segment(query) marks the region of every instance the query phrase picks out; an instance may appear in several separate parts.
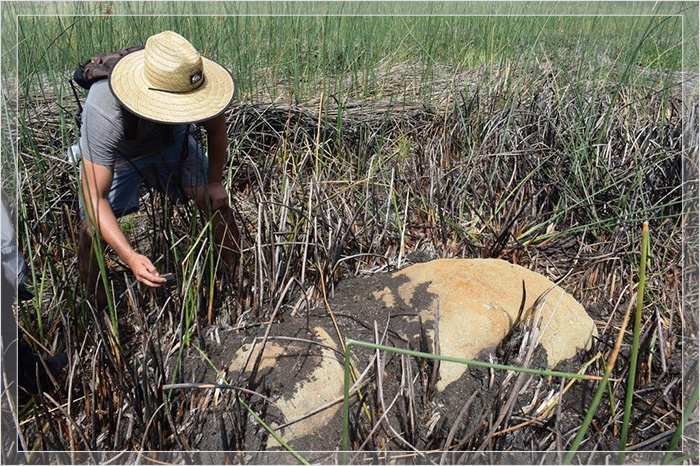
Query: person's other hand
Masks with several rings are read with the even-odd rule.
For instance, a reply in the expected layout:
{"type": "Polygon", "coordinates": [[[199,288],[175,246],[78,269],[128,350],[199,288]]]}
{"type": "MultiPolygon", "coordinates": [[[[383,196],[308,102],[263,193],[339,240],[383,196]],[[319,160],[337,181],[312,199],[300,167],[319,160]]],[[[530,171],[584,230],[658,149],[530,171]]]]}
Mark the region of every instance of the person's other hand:
{"type": "Polygon", "coordinates": [[[146,256],[139,254],[135,254],[131,260],[127,264],[133,272],[136,279],[140,282],[145,284],[150,287],[159,287],[166,283],[166,279],[160,276],[157,270],[150,260],[146,256]]]}
{"type": "Polygon", "coordinates": [[[210,182],[208,186],[208,190],[209,196],[211,203],[211,209],[215,211],[227,206],[228,206],[228,194],[222,182],[210,182]]]}

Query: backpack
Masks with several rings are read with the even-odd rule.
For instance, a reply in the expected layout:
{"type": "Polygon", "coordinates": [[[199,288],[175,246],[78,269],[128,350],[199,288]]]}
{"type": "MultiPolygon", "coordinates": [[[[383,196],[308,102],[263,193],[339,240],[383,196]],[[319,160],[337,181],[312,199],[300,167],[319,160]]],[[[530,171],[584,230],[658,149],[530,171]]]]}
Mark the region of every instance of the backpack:
{"type": "Polygon", "coordinates": [[[111,52],[103,52],[79,65],[73,72],[72,77],[69,81],[75,98],[78,109],[74,115],[76,123],[80,127],[82,112],[82,107],[74,82],[84,89],[88,90],[95,82],[103,79],[107,79],[118,61],[123,57],[131,53],[144,49],[144,44],[111,52]]]}
{"type": "Polygon", "coordinates": [[[101,53],[80,65],[74,70],[73,76],[73,80],[84,89],[89,90],[93,83],[99,80],[108,78],[112,70],[118,61],[126,55],[144,49],[143,45],[122,49],[118,51],[101,53]]]}

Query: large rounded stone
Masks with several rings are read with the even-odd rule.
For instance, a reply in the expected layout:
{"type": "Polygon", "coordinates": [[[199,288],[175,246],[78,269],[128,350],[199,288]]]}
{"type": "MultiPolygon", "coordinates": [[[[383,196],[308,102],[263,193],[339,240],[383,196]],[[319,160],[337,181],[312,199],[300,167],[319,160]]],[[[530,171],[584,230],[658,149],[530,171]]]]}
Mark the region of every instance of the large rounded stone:
{"type": "MultiPolygon", "coordinates": [[[[316,351],[312,356],[309,351],[309,345],[293,340],[269,340],[265,346],[258,369],[258,377],[268,377],[272,380],[283,380],[291,390],[270,394],[275,399],[274,405],[281,413],[285,423],[294,422],[280,429],[277,423],[271,423],[285,441],[294,443],[296,439],[306,437],[310,443],[319,445],[318,449],[323,449],[326,435],[325,428],[342,407],[339,403],[328,405],[343,396],[344,370],[336,355],[337,345],[323,328],[315,327],[308,339],[317,342],[316,351]],[[314,414],[315,409],[327,406],[314,414]]],[[[250,345],[245,345],[239,349],[229,367],[229,372],[249,372],[259,354],[261,345],[257,344],[251,353],[250,345]]],[[[272,448],[280,446],[273,437],[269,435],[266,448],[272,448]]]]}
{"type": "MultiPolygon", "coordinates": [[[[441,259],[410,266],[393,274],[396,285],[393,289],[389,286],[374,295],[390,308],[400,307],[417,311],[424,322],[433,322],[437,310],[439,314],[439,343],[441,354],[459,358],[472,359],[482,350],[496,347],[508,332],[515,321],[523,298],[523,282],[525,291],[525,312],[532,310],[535,316],[541,316],[540,333],[540,344],[546,350],[548,366],[553,367],[559,362],[575,355],[578,350],[590,348],[593,335],[597,337],[597,329],[583,307],[570,295],[545,277],[520,266],[496,259],[441,259]],[[539,297],[537,306],[532,308],[539,297]]],[[[437,389],[441,391],[465,372],[466,366],[455,363],[441,363],[437,389]]],[[[432,329],[428,335],[433,338],[432,329]]],[[[435,327],[428,323],[427,328],[435,327]]]]}

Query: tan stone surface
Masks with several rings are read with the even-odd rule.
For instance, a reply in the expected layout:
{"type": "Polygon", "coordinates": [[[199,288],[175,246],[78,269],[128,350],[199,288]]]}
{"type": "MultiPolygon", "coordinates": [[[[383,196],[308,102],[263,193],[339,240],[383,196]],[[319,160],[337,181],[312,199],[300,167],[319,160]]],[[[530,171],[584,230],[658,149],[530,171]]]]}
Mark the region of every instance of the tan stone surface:
{"type": "MultiPolygon", "coordinates": [[[[473,360],[481,350],[496,347],[509,330],[516,317],[522,298],[522,284],[524,279],[526,291],[525,309],[530,309],[538,296],[550,289],[542,304],[541,344],[547,352],[549,367],[576,354],[577,350],[589,347],[592,335],[598,335],[594,324],[581,305],[562,289],[541,275],[501,260],[485,259],[444,259],[414,265],[385,278],[378,292],[358,288],[367,299],[363,305],[376,302],[382,308],[404,314],[419,313],[413,317],[405,315],[391,323],[395,331],[414,341],[419,337],[416,324],[419,315],[430,338],[434,340],[434,317],[439,304],[439,321],[440,349],[442,354],[473,360]]],[[[343,367],[333,350],[320,346],[308,357],[309,344],[273,339],[266,344],[260,366],[260,377],[269,377],[273,387],[285,387],[270,394],[285,423],[295,420],[341,397],[343,388],[343,367]]],[[[305,445],[321,445],[328,434],[326,429],[338,415],[342,404],[337,404],[280,430],[282,437],[294,447],[296,440],[306,436],[305,445]]],[[[464,365],[442,362],[440,368],[439,391],[460,378],[466,369],[464,365]]],[[[330,325],[325,330],[319,326],[313,327],[310,338],[323,345],[338,348],[328,332],[332,332],[330,325]]],[[[231,372],[240,371],[251,349],[248,344],[237,352],[229,368],[231,372]]],[[[283,334],[299,327],[290,319],[285,327],[276,328],[283,334]]],[[[247,370],[251,367],[260,350],[258,344],[250,358],[247,370]]],[[[278,447],[277,442],[269,436],[267,448],[278,447]]],[[[298,326],[304,326],[305,319],[300,318],[298,326]]],[[[358,309],[354,314],[358,317],[363,314],[358,309]]]]}
{"type": "MultiPolygon", "coordinates": [[[[281,399],[275,404],[284,415],[287,422],[291,421],[342,396],[344,373],[343,367],[338,361],[333,351],[327,348],[322,348],[322,353],[316,369],[311,376],[298,384],[298,388],[291,397],[281,399]]],[[[337,404],[282,430],[283,438],[288,441],[314,433],[322,432],[331,419],[340,409],[341,405],[337,404]]],[[[335,347],[333,340],[322,328],[316,327],[315,332],[320,342],[329,346],[335,347]]],[[[274,439],[268,438],[268,447],[278,444],[274,439]]]]}
{"type": "Polygon", "coordinates": [[[387,307],[395,307],[395,302],[394,297],[389,288],[385,287],[383,290],[374,292],[373,295],[376,299],[382,300],[387,307]]]}
{"type": "MultiPolygon", "coordinates": [[[[246,343],[237,351],[235,356],[229,367],[229,372],[240,371],[248,359],[246,371],[251,370],[255,361],[259,355],[262,345],[258,344],[254,347],[252,354],[249,356],[251,345],[246,343]]],[[[274,341],[268,341],[264,349],[262,358],[260,362],[259,370],[274,368],[278,357],[284,354],[285,348],[274,341]]]]}
{"type": "MultiPolygon", "coordinates": [[[[314,368],[312,373],[295,382],[293,393],[283,393],[274,403],[284,417],[286,423],[294,420],[342,396],[344,373],[343,367],[331,349],[321,346],[321,356],[312,356],[314,368]]],[[[310,434],[322,433],[334,415],[340,410],[341,404],[336,404],[312,416],[282,429],[279,433],[288,443],[310,434]]],[[[281,345],[273,340],[267,342],[260,365],[261,370],[267,368],[281,373],[273,374],[277,377],[289,377],[283,371],[289,371],[290,367],[283,368],[279,363],[280,359],[292,360],[300,352],[291,345],[281,345]]],[[[241,369],[250,349],[249,345],[241,348],[236,354],[229,368],[230,371],[237,371],[241,369]]],[[[316,341],[332,348],[337,348],[336,344],[324,329],[317,326],[314,330],[316,341]]],[[[268,448],[280,446],[271,435],[266,443],[268,448]]],[[[257,345],[246,370],[250,370],[259,350],[257,345]]],[[[270,427],[277,428],[276,424],[272,423],[270,427]]],[[[305,348],[302,353],[306,354],[305,348]]]]}
{"type": "MultiPolygon", "coordinates": [[[[541,343],[547,353],[549,367],[553,367],[560,361],[574,356],[578,350],[590,348],[592,335],[598,335],[595,325],[582,306],[570,295],[545,277],[522,267],[497,259],[442,259],[414,265],[395,273],[393,277],[410,279],[395,289],[386,288],[375,297],[385,303],[401,300],[408,307],[419,285],[428,283],[427,292],[435,297],[426,309],[418,309],[427,328],[433,329],[436,308],[439,302],[439,329],[441,354],[473,360],[481,350],[495,347],[508,332],[517,315],[522,299],[522,283],[525,283],[526,295],[525,310],[530,309],[537,298],[551,288],[538,308],[542,312],[541,343]]],[[[466,366],[455,363],[441,363],[439,387],[441,391],[450,383],[458,379],[466,370],[466,366]]],[[[435,338],[431,329],[428,336],[435,338]]]]}

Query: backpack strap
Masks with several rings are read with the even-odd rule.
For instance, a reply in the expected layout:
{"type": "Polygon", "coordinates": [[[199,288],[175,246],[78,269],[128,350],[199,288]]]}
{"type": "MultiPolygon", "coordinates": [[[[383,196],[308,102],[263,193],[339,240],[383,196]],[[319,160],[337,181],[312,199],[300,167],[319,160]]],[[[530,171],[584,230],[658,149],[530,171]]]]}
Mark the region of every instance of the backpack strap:
{"type": "Polygon", "coordinates": [[[68,79],[69,83],[72,89],[73,93],[78,109],[73,115],[76,125],[80,128],[82,117],[82,111],[83,111],[77,91],[73,79],[68,79]]]}

